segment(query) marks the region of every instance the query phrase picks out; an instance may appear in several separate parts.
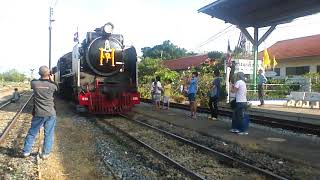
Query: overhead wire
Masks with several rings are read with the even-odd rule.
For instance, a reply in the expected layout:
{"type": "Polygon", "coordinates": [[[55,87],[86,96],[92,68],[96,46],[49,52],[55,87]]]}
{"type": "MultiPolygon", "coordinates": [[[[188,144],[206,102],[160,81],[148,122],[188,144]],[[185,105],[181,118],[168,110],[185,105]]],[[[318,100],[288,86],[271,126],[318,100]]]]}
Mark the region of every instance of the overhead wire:
{"type": "Polygon", "coordinates": [[[232,30],[236,27],[234,25],[229,25],[229,26],[222,30],[210,37],[205,41],[203,42],[199,45],[197,46],[200,47],[201,47],[209,43],[218,38],[227,32],[231,31],[227,29],[232,28],[230,27],[234,26],[234,28],[232,30]]]}

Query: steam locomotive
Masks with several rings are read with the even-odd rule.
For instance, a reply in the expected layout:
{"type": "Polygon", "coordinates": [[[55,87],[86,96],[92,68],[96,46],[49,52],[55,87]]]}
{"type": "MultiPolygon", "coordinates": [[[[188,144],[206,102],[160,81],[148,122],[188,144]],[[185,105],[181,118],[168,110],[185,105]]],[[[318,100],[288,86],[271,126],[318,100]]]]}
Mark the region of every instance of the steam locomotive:
{"type": "Polygon", "coordinates": [[[116,114],[126,112],[131,110],[134,104],[140,104],[140,95],[137,88],[137,56],[135,48],[132,46],[128,47],[124,46],[122,35],[112,33],[114,27],[112,23],[108,23],[100,28],[96,28],[93,32],[87,32],[86,39],[80,44],[75,45],[72,52],[67,53],[60,58],[55,68],[55,80],[59,86],[59,93],[65,98],[74,100],[76,103],[76,109],[81,112],[88,112],[94,114],[116,114]]]}

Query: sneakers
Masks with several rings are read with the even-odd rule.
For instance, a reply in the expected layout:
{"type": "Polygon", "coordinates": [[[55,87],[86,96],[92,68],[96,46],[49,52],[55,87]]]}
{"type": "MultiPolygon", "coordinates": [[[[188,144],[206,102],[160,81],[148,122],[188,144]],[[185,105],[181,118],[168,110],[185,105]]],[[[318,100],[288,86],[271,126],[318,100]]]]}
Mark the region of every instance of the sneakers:
{"type": "Polygon", "coordinates": [[[22,157],[24,157],[25,158],[30,156],[30,153],[24,152],[22,153],[22,157]]]}
{"type": "Polygon", "coordinates": [[[230,132],[235,133],[239,133],[240,131],[236,129],[231,129],[230,132]]]}
{"type": "Polygon", "coordinates": [[[49,158],[49,154],[40,154],[40,158],[44,160],[49,158]]]}
{"type": "Polygon", "coordinates": [[[248,135],[248,132],[239,132],[236,134],[241,135],[248,135]]]}

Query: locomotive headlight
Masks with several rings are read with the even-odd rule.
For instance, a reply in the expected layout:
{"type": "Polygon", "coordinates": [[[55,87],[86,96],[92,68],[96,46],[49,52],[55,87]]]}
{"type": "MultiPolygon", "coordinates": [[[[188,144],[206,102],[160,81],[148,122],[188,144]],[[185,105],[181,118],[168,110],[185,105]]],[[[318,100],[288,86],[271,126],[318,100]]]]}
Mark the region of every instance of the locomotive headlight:
{"type": "Polygon", "coordinates": [[[110,34],[114,31],[113,30],[114,27],[112,23],[109,22],[105,24],[103,28],[104,32],[108,34],[110,34]]]}

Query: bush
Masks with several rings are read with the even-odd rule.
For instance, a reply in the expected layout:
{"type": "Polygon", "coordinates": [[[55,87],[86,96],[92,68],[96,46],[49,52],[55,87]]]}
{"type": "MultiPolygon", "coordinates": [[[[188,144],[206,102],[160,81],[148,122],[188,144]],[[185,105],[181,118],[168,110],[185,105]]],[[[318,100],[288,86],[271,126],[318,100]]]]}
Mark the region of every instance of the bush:
{"type": "Polygon", "coordinates": [[[186,97],[182,95],[176,95],[172,96],[172,99],[175,101],[173,102],[182,103],[186,100],[186,97]]]}
{"type": "Polygon", "coordinates": [[[0,77],[1,82],[2,80],[8,82],[24,82],[22,81],[26,80],[26,76],[22,73],[21,74],[18,70],[14,69],[12,69],[8,71],[1,74],[0,77]]]}

